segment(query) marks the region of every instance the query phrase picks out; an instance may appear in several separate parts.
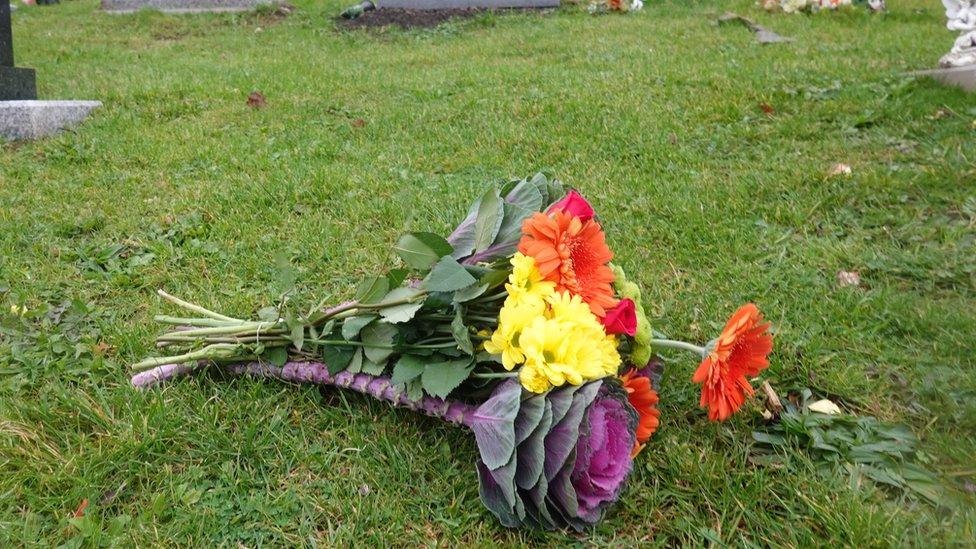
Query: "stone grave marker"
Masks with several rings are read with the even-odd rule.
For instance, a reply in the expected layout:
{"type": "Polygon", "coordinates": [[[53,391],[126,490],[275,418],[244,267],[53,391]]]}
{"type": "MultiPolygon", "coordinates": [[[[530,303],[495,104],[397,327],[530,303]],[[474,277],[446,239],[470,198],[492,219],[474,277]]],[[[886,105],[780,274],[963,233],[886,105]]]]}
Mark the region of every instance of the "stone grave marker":
{"type": "Polygon", "coordinates": [[[35,73],[33,69],[14,67],[14,57],[10,5],[8,0],[0,0],[0,139],[13,140],[34,139],[54,134],[67,127],[75,125],[84,120],[93,109],[101,105],[98,101],[37,101],[35,73]]]}
{"type": "Polygon", "coordinates": [[[36,91],[35,74],[33,69],[14,67],[10,5],[8,0],[0,0],[0,101],[36,99],[36,91]]]}
{"type": "Polygon", "coordinates": [[[967,91],[976,92],[976,0],[942,0],[946,9],[947,29],[962,32],[948,53],[940,59],[940,69],[913,72],[914,75],[931,77],[945,84],[959,87],[967,91]]]}
{"type": "Polygon", "coordinates": [[[273,4],[275,0],[101,0],[101,9],[105,12],[117,14],[133,13],[143,9],[155,10],[166,13],[196,13],[219,12],[237,12],[250,11],[261,5],[268,5],[273,4]]]}

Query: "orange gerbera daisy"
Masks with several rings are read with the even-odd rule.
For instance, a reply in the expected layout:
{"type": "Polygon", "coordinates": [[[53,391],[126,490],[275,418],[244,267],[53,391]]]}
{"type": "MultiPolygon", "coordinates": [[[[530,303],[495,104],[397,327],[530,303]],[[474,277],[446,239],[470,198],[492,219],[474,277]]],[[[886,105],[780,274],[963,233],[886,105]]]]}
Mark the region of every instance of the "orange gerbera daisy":
{"type": "Polygon", "coordinates": [[[520,252],[535,259],[536,266],[544,278],[556,283],[556,292],[565,291],[580,296],[596,316],[603,318],[608,310],[617,304],[611,285],[614,279],[614,274],[607,264],[614,256],[606,245],[604,232],[598,222],[592,219],[583,221],[578,217],[562,212],[556,212],[551,217],[538,212],[523,222],[523,235],[518,248],[520,252]]]}
{"type": "Polygon", "coordinates": [[[637,411],[639,419],[636,434],[636,441],[631,453],[631,458],[635,457],[643,448],[645,443],[657,429],[659,425],[660,412],[656,407],[659,401],[658,395],[652,387],[650,378],[639,374],[632,368],[620,378],[628,396],[629,403],[637,411]]]}
{"type": "Polygon", "coordinates": [[[754,390],[747,378],[753,378],[769,365],[768,356],[772,350],[772,336],[768,332],[770,323],[763,323],[763,315],[754,304],[750,303],[739,308],[729,320],[708,356],[703,360],[691,380],[703,384],[700,405],[708,408],[709,420],[724,421],[741,407],[747,395],[752,395],[754,390]]]}

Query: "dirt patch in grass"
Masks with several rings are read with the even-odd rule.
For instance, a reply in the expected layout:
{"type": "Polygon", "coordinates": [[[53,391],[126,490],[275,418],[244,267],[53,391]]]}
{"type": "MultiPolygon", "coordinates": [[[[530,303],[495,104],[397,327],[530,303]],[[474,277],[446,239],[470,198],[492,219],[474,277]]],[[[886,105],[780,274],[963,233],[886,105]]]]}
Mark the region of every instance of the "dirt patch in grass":
{"type": "Polygon", "coordinates": [[[355,19],[345,19],[337,16],[335,20],[338,27],[350,29],[363,28],[377,28],[395,25],[404,29],[417,28],[431,28],[453,19],[471,18],[480,14],[492,12],[497,13],[528,12],[540,13],[547,12],[552,10],[528,9],[505,9],[493,10],[477,8],[459,9],[415,10],[392,8],[385,8],[365,12],[355,19]]]}

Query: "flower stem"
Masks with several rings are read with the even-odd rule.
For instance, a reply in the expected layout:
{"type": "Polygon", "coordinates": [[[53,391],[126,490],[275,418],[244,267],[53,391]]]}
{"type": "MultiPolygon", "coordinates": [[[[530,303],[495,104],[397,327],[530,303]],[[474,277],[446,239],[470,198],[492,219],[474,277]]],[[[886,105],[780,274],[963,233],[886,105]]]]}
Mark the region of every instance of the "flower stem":
{"type": "Polygon", "coordinates": [[[173,363],[177,364],[208,359],[225,359],[234,358],[235,353],[240,349],[238,344],[221,343],[207,346],[199,350],[175,356],[159,357],[149,358],[132,365],[131,368],[134,372],[139,372],[151,369],[156,367],[173,363]]]}
{"type": "Polygon", "coordinates": [[[492,372],[482,373],[476,372],[471,374],[473,377],[485,379],[511,378],[519,376],[518,372],[492,372]]]}
{"type": "Polygon", "coordinates": [[[650,342],[652,347],[660,347],[683,350],[695,353],[702,357],[708,356],[705,348],[689,343],[677,340],[663,339],[652,339],[650,342]]]}
{"type": "Polygon", "coordinates": [[[161,289],[156,291],[159,296],[179,306],[213,319],[225,321],[243,323],[243,320],[234,318],[214,312],[197,305],[188,302],[171,295],[161,289]]]}

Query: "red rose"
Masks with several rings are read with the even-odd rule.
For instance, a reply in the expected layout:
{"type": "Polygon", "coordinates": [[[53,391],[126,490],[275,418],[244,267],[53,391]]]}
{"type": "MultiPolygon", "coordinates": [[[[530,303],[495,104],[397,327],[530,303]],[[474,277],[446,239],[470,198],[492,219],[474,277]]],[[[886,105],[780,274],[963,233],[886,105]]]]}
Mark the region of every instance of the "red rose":
{"type": "Polygon", "coordinates": [[[562,211],[574,216],[579,217],[581,221],[586,221],[593,218],[595,213],[591,205],[575,190],[571,190],[565,197],[551,206],[546,213],[550,215],[556,212],[562,211]]]}
{"type": "Polygon", "coordinates": [[[612,309],[608,310],[602,321],[608,334],[626,334],[633,337],[636,334],[637,324],[637,318],[635,304],[631,299],[623,299],[612,309]]]}

